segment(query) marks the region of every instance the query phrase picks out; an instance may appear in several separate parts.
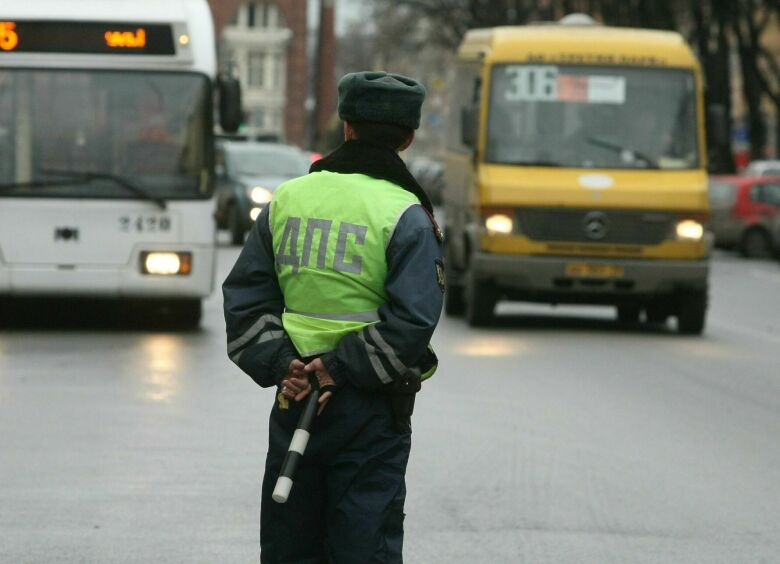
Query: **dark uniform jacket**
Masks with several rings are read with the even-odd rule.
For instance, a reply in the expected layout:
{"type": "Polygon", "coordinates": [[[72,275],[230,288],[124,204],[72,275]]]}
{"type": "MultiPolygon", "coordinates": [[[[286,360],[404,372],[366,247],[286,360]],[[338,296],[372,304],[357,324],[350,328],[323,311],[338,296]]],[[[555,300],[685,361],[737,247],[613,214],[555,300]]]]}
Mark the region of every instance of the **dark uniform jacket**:
{"type": "MultiPolygon", "coordinates": [[[[349,383],[360,389],[378,389],[384,386],[372,364],[378,358],[386,372],[396,381],[427,370],[436,360],[428,346],[441,312],[444,287],[440,232],[434,221],[430,201],[395,152],[359,141],[348,141],[334,153],[314,164],[310,174],[322,170],[344,174],[361,174],[389,181],[417,195],[422,205],[413,205],[401,216],[386,250],[388,273],[385,286],[389,301],[379,309],[380,322],[343,337],[335,350],[324,354],[321,358],[338,386],[349,383]]],[[[267,206],[259,216],[235,265],[223,285],[224,305],[229,357],[262,387],[278,385],[293,360],[300,357],[280,322],[285,302],[276,274],[267,206]]]]}

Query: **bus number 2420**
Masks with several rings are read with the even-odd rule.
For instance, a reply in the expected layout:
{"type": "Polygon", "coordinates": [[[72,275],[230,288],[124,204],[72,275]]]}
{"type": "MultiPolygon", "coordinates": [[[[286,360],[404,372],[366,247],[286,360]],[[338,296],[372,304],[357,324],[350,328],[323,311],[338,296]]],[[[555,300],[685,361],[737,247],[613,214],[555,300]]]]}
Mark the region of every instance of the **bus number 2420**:
{"type": "Polygon", "coordinates": [[[171,221],[169,217],[165,216],[121,216],[119,219],[119,227],[121,232],[168,232],[171,230],[171,221]]]}

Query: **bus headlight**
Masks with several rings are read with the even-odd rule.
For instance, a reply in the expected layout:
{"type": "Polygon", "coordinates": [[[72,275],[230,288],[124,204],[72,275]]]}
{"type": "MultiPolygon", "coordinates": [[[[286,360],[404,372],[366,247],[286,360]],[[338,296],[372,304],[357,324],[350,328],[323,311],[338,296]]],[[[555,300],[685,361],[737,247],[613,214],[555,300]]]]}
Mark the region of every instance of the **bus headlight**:
{"type": "Polygon", "coordinates": [[[697,221],[690,219],[686,219],[677,223],[676,228],[676,235],[678,240],[687,241],[700,241],[704,234],[704,228],[702,224],[697,221]]]}
{"type": "Polygon", "coordinates": [[[272,192],[260,186],[252,187],[249,193],[250,199],[256,204],[264,205],[269,203],[272,199],[272,192]]]}
{"type": "Polygon", "coordinates": [[[511,217],[502,213],[497,213],[487,217],[485,220],[485,227],[489,235],[504,234],[511,234],[513,230],[513,221],[511,217]]]}
{"type": "Polygon", "coordinates": [[[148,275],[159,275],[163,276],[178,275],[187,275],[191,273],[192,257],[191,253],[185,252],[181,253],[177,252],[143,252],[141,255],[141,273],[148,275]]]}

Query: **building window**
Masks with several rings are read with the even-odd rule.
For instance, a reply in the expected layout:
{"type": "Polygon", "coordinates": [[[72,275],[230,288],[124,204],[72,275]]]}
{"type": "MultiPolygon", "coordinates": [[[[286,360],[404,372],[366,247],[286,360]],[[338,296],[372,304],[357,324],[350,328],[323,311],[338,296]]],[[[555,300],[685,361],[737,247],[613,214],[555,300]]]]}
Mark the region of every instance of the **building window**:
{"type": "Polygon", "coordinates": [[[251,127],[255,129],[265,129],[265,114],[264,109],[260,107],[255,107],[257,108],[253,108],[250,121],[251,127]]]}
{"type": "Polygon", "coordinates": [[[242,7],[243,17],[236,14],[230,25],[236,25],[252,29],[256,28],[265,29],[273,29],[281,27],[282,23],[281,15],[277,6],[267,2],[249,2],[242,7]]]}
{"type": "Polygon", "coordinates": [[[265,54],[261,51],[250,51],[248,54],[248,86],[251,88],[260,88],[264,86],[265,60],[265,54]]]}
{"type": "Polygon", "coordinates": [[[256,9],[257,7],[255,3],[250,3],[247,7],[247,27],[251,28],[255,28],[256,16],[256,9]]]}

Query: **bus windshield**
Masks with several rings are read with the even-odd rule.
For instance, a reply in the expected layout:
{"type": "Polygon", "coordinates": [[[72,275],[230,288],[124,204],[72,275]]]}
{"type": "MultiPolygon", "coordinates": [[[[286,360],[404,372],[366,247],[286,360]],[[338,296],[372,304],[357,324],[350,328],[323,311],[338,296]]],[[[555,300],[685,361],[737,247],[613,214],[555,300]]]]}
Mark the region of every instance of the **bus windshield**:
{"type": "Polygon", "coordinates": [[[693,169],[699,166],[697,141],[695,80],[692,72],[678,69],[649,69],[570,65],[507,65],[496,65],[492,72],[486,158],[489,162],[506,164],[584,168],[639,169],[693,169]]]}
{"type": "Polygon", "coordinates": [[[206,145],[211,116],[208,80],[202,75],[182,73],[68,70],[26,70],[0,69],[0,196],[19,196],[97,198],[133,198],[182,199],[208,196],[209,183],[202,181],[211,159],[206,145]]]}

